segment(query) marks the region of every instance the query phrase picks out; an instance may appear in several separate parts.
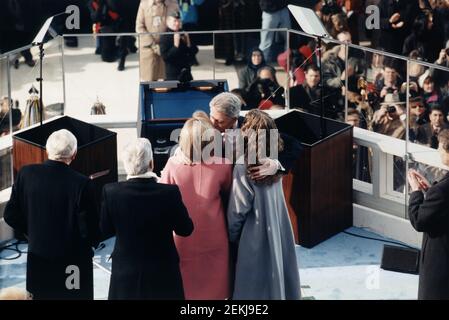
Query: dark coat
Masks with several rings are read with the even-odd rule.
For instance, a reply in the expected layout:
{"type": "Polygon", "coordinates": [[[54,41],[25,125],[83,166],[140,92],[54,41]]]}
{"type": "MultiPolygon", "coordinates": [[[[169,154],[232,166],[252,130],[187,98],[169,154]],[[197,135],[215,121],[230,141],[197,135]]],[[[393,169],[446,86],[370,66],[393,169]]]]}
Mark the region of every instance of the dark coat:
{"type": "Polygon", "coordinates": [[[418,191],[411,193],[409,204],[409,218],[414,228],[418,231],[423,233],[423,239],[420,263],[420,269],[418,299],[422,300],[427,299],[449,299],[449,173],[439,182],[431,187],[427,192],[425,196],[422,192],[418,191]]]}
{"type": "MultiPolygon", "coordinates": [[[[438,147],[438,141],[437,134],[432,131],[431,123],[429,122],[418,127],[416,135],[416,142],[420,144],[426,145],[432,148],[437,149],[438,147]]],[[[448,124],[444,123],[441,130],[449,128],[448,124]]]]}
{"type": "Polygon", "coordinates": [[[14,229],[27,235],[29,241],[27,269],[27,290],[32,293],[35,299],[93,299],[92,257],[93,253],[92,248],[98,244],[99,237],[98,218],[88,178],[75,171],[62,162],[49,160],[41,164],[30,165],[22,168],[19,172],[12,188],[11,197],[5,208],[4,219],[14,229]],[[65,272],[68,265],[78,265],[80,274],[80,290],[68,290],[64,284],[68,276],[65,272]]]}
{"type": "Polygon", "coordinates": [[[320,94],[320,90],[319,86],[312,88],[307,85],[308,84],[303,83],[303,84],[295,86],[290,88],[290,108],[301,108],[310,113],[317,114],[321,114],[320,94]]]}
{"type": "Polygon", "coordinates": [[[380,40],[380,46],[384,48],[388,52],[398,54],[402,54],[402,47],[405,39],[411,32],[412,25],[420,11],[418,0],[381,0],[379,5],[380,13],[380,31],[381,35],[380,40]],[[395,13],[399,13],[401,17],[400,21],[404,21],[404,26],[398,29],[394,29],[389,22],[390,17],[395,13]]]}
{"type": "Polygon", "coordinates": [[[183,203],[178,186],[161,184],[150,178],[138,178],[123,182],[106,185],[103,190],[103,196],[100,227],[105,237],[117,236],[112,256],[112,271],[109,292],[109,299],[184,299],[183,285],[179,265],[179,257],[174,243],[173,231],[179,236],[189,236],[193,230],[193,224],[183,203]]]}
{"type": "MultiPolygon", "coordinates": [[[[184,79],[188,81],[192,80],[193,78],[190,71],[194,60],[195,55],[198,51],[198,49],[192,42],[191,47],[187,46],[185,41],[181,38],[179,47],[174,47],[174,38],[173,34],[165,34],[160,36],[160,46],[161,56],[165,63],[166,72],[166,76],[165,80],[180,80],[179,78],[183,69],[185,69],[187,74],[189,75],[188,80],[185,77],[184,79]]],[[[171,30],[167,30],[167,32],[171,32],[171,30]]]]}

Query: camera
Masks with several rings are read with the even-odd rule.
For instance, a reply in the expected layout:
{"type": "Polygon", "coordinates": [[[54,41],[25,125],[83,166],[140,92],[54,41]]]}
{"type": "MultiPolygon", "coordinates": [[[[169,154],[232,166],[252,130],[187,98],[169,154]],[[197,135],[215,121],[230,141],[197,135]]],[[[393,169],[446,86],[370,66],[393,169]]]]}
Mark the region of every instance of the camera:
{"type": "Polygon", "coordinates": [[[387,112],[390,113],[396,113],[396,111],[397,111],[395,106],[393,105],[391,105],[387,107],[387,112]]]}
{"type": "Polygon", "coordinates": [[[337,14],[342,12],[342,8],[337,4],[336,0],[324,0],[322,6],[321,11],[323,15],[330,15],[337,14]]]}
{"type": "Polygon", "coordinates": [[[387,95],[388,94],[393,94],[395,90],[393,88],[390,87],[386,88],[387,95]]]}

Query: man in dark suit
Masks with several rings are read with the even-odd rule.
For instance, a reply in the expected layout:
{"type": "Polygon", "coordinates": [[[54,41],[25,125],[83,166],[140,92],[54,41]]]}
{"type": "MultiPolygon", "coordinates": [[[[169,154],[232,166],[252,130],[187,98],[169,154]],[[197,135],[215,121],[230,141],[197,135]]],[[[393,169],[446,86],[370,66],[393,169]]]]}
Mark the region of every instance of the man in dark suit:
{"type": "MultiPolygon", "coordinates": [[[[420,262],[420,269],[418,299],[422,300],[433,299],[449,299],[449,174],[431,187],[429,183],[421,174],[414,170],[410,170],[408,174],[409,183],[413,192],[410,194],[409,207],[409,218],[414,228],[418,231],[423,233],[423,241],[420,262]]],[[[438,134],[439,145],[438,149],[443,165],[449,165],[449,130],[445,129],[438,134]]]]}
{"type": "Polygon", "coordinates": [[[416,136],[416,140],[419,144],[423,144],[435,149],[439,148],[438,147],[438,141],[437,137],[440,132],[445,129],[449,128],[449,125],[445,122],[444,115],[442,108],[438,104],[431,107],[429,116],[430,122],[422,125],[418,127],[416,136]]]}
{"type": "Polygon", "coordinates": [[[41,164],[36,164],[25,166],[20,170],[12,189],[11,197],[5,208],[4,218],[7,223],[16,230],[25,234],[29,241],[27,261],[27,277],[26,282],[27,290],[32,293],[34,299],[93,299],[93,286],[92,247],[97,246],[99,237],[98,218],[94,201],[91,196],[89,179],[69,167],[76,155],[77,147],[77,141],[74,135],[67,130],[63,129],[52,133],[47,140],[46,147],[49,160],[41,164]]]}
{"type": "MultiPolygon", "coordinates": [[[[224,136],[225,144],[227,137],[233,135],[226,131],[240,128],[243,124],[244,118],[239,116],[241,108],[241,100],[235,95],[228,92],[224,92],[214,97],[210,102],[210,119],[215,128],[221,132],[224,136]]],[[[280,152],[277,159],[273,159],[267,158],[262,161],[259,166],[250,167],[250,177],[254,180],[262,180],[267,176],[274,175],[280,173],[287,174],[293,166],[295,162],[298,158],[302,148],[298,140],[286,134],[280,133],[280,137],[282,138],[284,145],[284,150],[280,152]]]]}
{"type": "Polygon", "coordinates": [[[309,65],[305,70],[305,82],[290,88],[290,107],[295,108],[301,108],[306,112],[321,115],[320,104],[320,89],[319,85],[320,81],[320,72],[318,68],[314,65],[309,65]]]}
{"type": "Polygon", "coordinates": [[[105,185],[103,192],[103,196],[100,227],[105,238],[116,236],[115,246],[112,255],[112,271],[109,292],[109,299],[184,299],[184,290],[179,265],[179,257],[173,240],[173,231],[180,236],[189,236],[193,230],[193,224],[183,203],[179,189],[176,185],[157,184],[157,176],[152,172],[153,160],[150,142],[144,138],[139,138],[128,145],[124,151],[123,156],[124,166],[127,173],[127,181],[105,185]]]}

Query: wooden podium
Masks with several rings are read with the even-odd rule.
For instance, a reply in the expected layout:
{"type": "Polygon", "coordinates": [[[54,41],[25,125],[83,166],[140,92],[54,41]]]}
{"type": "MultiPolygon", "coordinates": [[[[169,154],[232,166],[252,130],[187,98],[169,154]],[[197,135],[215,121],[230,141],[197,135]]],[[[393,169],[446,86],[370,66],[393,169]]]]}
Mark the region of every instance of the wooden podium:
{"type": "Polygon", "coordinates": [[[94,182],[95,196],[98,205],[102,199],[100,199],[102,188],[106,183],[115,182],[118,180],[117,158],[117,144],[116,133],[78,120],[67,116],[65,116],[46,122],[42,126],[38,125],[17,133],[13,137],[13,165],[14,177],[23,165],[42,163],[48,159],[45,146],[48,138],[52,132],[62,129],[66,129],[73,133],[77,139],[78,152],[75,159],[70,166],[77,171],[91,178],[94,182]]]}
{"type": "Polygon", "coordinates": [[[283,180],[284,193],[297,244],[309,248],[352,226],[352,159],[353,131],[350,125],[325,118],[324,123],[326,128],[324,137],[320,139],[320,117],[295,110],[277,119],[276,123],[280,131],[297,138],[301,143],[304,149],[292,170],[283,180]]]}

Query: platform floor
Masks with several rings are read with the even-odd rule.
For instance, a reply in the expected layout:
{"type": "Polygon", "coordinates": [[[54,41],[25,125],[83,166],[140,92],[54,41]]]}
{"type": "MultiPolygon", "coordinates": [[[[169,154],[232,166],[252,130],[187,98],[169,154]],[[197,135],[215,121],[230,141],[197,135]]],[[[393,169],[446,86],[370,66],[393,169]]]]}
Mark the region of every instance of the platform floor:
{"type": "MultiPolygon", "coordinates": [[[[359,238],[343,233],[341,233],[310,249],[297,246],[296,249],[297,258],[299,262],[300,278],[304,299],[327,300],[411,300],[416,299],[418,287],[418,276],[414,275],[387,271],[380,269],[380,264],[383,246],[383,242],[359,238]]],[[[13,286],[25,288],[26,262],[26,254],[22,254],[17,260],[4,260],[4,258],[12,258],[18,255],[11,251],[2,251],[0,255],[0,288],[13,286]]],[[[103,249],[97,251],[94,258],[94,278],[95,298],[100,300],[107,299],[111,264],[108,260],[114,244],[114,239],[108,239],[103,249]]],[[[386,240],[381,236],[365,230],[353,227],[346,231],[356,234],[386,240]]],[[[19,245],[21,251],[26,251],[28,245],[19,245]]]]}

